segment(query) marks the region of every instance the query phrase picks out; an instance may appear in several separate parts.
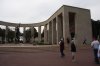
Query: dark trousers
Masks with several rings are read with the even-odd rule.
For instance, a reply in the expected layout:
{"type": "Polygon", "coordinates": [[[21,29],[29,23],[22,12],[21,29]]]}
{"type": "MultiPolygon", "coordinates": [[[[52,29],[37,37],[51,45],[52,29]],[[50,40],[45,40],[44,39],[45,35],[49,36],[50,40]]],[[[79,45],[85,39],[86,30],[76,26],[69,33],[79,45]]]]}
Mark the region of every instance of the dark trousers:
{"type": "Polygon", "coordinates": [[[99,63],[99,59],[97,53],[98,55],[98,49],[94,49],[94,58],[96,63],[99,63]]]}
{"type": "Polygon", "coordinates": [[[65,55],[62,49],[60,49],[61,57],[65,56],[65,55]]]}

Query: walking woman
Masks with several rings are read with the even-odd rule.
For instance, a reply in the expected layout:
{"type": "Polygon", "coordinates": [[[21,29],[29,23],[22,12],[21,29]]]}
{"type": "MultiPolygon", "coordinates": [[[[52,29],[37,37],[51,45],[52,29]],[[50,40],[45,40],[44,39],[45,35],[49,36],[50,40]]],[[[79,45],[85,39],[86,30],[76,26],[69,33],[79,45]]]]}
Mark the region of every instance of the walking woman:
{"type": "Polygon", "coordinates": [[[75,62],[75,58],[76,50],[75,41],[73,37],[71,41],[71,46],[72,58],[72,62],[75,62]]]}
{"type": "Polygon", "coordinates": [[[59,43],[60,45],[60,49],[61,57],[64,57],[65,56],[64,51],[64,39],[62,37],[59,43]]]}

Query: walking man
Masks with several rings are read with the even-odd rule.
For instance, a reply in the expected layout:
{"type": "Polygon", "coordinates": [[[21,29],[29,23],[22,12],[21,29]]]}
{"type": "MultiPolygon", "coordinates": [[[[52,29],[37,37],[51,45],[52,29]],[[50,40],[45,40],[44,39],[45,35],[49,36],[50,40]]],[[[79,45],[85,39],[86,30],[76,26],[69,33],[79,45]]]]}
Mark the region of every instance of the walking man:
{"type": "Polygon", "coordinates": [[[94,38],[94,39],[91,44],[92,48],[93,48],[94,54],[95,63],[99,64],[98,52],[99,44],[100,44],[98,40],[96,39],[98,38],[94,38]]]}

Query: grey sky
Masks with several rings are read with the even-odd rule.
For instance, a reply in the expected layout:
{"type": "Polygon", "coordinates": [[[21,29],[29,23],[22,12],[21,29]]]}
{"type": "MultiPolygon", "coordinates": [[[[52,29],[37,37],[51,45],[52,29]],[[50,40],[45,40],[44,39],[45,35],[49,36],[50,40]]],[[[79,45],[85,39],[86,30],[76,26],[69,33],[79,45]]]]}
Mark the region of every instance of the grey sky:
{"type": "Polygon", "coordinates": [[[4,21],[16,23],[35,23],[40,22],[46,20],[57,10],[63,5],[68,5],[77,7],[86,8],[91,10],[91,18],[95,20],[100,20],[100,12],[99,14],[100,8],[100,0],[0,0],[0,21],[4,21]]]}

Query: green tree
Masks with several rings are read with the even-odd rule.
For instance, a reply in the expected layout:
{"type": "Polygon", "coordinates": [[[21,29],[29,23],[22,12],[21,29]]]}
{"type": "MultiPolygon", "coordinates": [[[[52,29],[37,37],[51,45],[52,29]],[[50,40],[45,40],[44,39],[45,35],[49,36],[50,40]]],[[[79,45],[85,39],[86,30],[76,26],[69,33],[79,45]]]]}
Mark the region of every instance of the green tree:
{"type": "Polygon", "coordinates": [[[34,27],[34,38],[38,37],[38,33],[36,29],[34,27]]]}
{"type": "MultiPolygon", "coordinates": [[[[26,42],[30,42],[31,38],[32,38],[31,33],[31,29],[29,29],[25,31],[25,34],[26,42]]],[[[34,27],[34,38],[38,37],[38,33],[36,29],[34,27]]]]}
{"type": "Polygon", "coordinates": [[[42,39],[44,36],[44,29],[41,35],[42,39]]]}
{"type": "Polygon", "coordinates": [[[25,31],[25,34],[26,42],[30,42],[31,36],[31,30],[29,29],[25,31]]]}
{"type": "Polygon", "coordinates": [[[10,29],[8,29],[7,38],[9,43],[12,42],[14,42],[15,35],[15,31],[13,31],[10,29]]]}
{"type": "Polygon", "coordinates": [[[1,42],[2,44],[5,43],[5,29],[1,29],[0,27],[0,32],[1,42]]]}
{"type": "Polygon", "coordinates": [[[100,40],[100,21],[99,20],[95,21],[96,20],[91,20],[92,24],[92,29],[93,37],[98,38],[98,35],[100,40]]]}
{"type": "Polygon", "coordinates": [[[20,41],[20,35],[19,26],[17,26],[15,30],[16,32],[16,43],[19,43],[20,41]]]}

